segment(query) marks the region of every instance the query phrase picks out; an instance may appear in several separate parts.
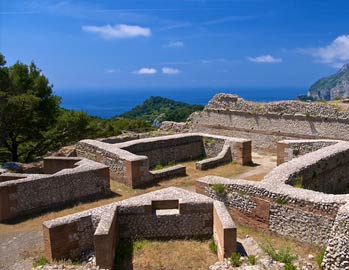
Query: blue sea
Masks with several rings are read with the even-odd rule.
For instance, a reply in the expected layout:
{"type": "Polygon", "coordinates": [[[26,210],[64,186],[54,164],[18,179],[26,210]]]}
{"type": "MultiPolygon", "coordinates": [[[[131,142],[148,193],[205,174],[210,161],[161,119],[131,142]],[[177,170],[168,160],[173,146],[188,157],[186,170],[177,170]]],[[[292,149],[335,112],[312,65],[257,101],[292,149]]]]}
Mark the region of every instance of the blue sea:
{"type": "Polygon", "coordinates": [[[163,89],[165,88],[151,89],[75,89],[55,90],[55,94],[62,96],[62,108],[84,111],[91,115],[98,116],[102,118],[107,118],[119,115],[142,103],[146,99],[151,96],[160,96],[192,104],[199,104],[206,105],[213,96],[218,93],[229,93],[236,94],[247,100],[263,102],[272,101],[295,99],[298,95],[306,93],[305,88],[242,88],[233,90],[221,88],[213,89],[195,88],[163,89]]]}

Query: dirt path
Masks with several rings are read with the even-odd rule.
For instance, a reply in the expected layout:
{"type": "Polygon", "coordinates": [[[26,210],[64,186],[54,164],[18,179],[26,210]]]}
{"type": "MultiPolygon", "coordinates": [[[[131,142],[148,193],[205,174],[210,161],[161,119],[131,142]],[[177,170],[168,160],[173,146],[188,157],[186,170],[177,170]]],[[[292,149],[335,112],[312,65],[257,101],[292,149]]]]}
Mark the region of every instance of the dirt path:
{"type": "Polygon", "coordinates": [[[0,270],[24,270],[31,269],[33,261],[33,257],[42,250],[42,233],[39,229],[35,231],[21,232],[20,233],[16,232],[6,233],[5,234],[1,233],[0,242],[0,270]]]}
{"type": "Polygon", "coordinates": [[[252,170],[245,172],[242,173],[236,176],[237,178],[249,180],[262,180],[264,176],[276,167],[276,156],[257,154],[259,153],[253,153],[252,155],[252,159],[256,167],[252,170]]]}

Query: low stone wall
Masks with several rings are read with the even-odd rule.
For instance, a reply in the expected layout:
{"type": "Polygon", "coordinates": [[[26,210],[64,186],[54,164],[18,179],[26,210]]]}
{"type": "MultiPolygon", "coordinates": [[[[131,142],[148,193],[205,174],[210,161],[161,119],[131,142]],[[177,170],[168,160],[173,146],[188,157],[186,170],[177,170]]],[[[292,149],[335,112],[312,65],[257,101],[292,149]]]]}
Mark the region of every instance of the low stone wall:
{"type": "Polygon", "coordinates": [[[112,209],[107,209],[100,221],[93,236],[94,240],[94,245],[96,260],[96,264],[100,266],[100,268],[105,269],[112,269],[115,259],[116,253],[116,249],[119,239],[119,235],[118,214],[115,207],[110,208],[112,209]]]}
{"type": "Polygon", "coordinates": [[[236,225],[230,217],[229,213],[223,203],[216,201],[214,203],[214,212],[213,216],[214,222],[213,220],[214,227],[213,225],[214,234],[213,232],[215,242],[217,246],[217,254],[220,261],[222,261],[226,258],[230,257],[231,254],[237,250],[237,241],[236,243],[237,234],[236,225]]]}
{"type": "Polygon", "coordinates": [[[53,174],[64,169],[74,168],[78,165],[75,164],[82,159],[81,158],[73,157],[69,158],[63,157],[45,157],[43,161],[43,168],[44,174],[53,174]]]}
{"type": "Polygon", "coordinates": [[[325,256],[323,262],[323,269],[330,270],[349,269],[349,216],[349,204],[347,203],[340,208],[330,234],[329,239],[325,253],[325,256]]]}
{"type": "Polygon", "coordinates": [[[222,164],[230,162],[232,159],[231,153],[230,146],[229,144],[225,144],[222,150],[217,156],[200,161],[196,162],[196,168],[200,170],[205,170],[216,167],[222,164]]]}
{"type": "Polygon", "coordinates": [[[57,158],[57,166],[53,164],[56,158],[48,158],[44,160],[44,164],[49,164],[47,171],[56,171],[57,168],[63,168],[61,164],[69,164],[68,169],[64,169],[51,174],[15,174],[7,173],[0,175],[0,178],[4,178],[8,181],[0,181],[0,223],[17,217],[38,212],[84,199],[105,195],[110,193],[109,178],[109,171],[107,166],[86,159],[66,158],[57,158]]]}
{"type": "Polygon", "coordinates": [[[172,166],[168,168],[164,168],[164,169],[150,171],[151,175],[153,176],[153,180],[156,181],[178,177],[182,177],[186,176],[186,167],[182,165],[175,165],[177,166],[172,166]]]}
{"type": "Polygon", "coordinates": [[[317,150],[325,147],[328,146],[338,143],[338,140],[284,140],[277,142],[277,165],[279,165],[292,159],[317,150]]]}
{"type": "Polygon", "coordinates": [[[214,167],[230,161],[235,160],[240,164],[245,165],[252,162],[251,153],[251,141],[243,139],[210,135],[204,134],[188,133],[135,140],[116,144],[109,144],[93,140],[84,140],[79,142],[76,147],[77,155],[83,157],[106,164],[110,167],[111,175],[112,179],[132,187],[144,185],[160,180],[162,174],[164,177],[177,176],[178,169],[167,169],[164,174],[156,173],[149,171],[157,165],[163,166],[183,161],[198,159],[207,156],[212,158],[203,162],[199,162],[198,168],[206,169],[210,167],[214,167]],[[224,154],[221,158],[222,153],[224,154]]]}
{"type": "Polygon", "coordinates": [[[220,253],[219,259],[230,256],[231,252],[236,251],[236,226],[222,204],[214,205],[213,201],[205,196],[177,188],[171,187],[142,195],[119,202],[49,221],[44,222],[43,226],[44,234],[45,250],[47,258],[51,260],[73,258],[89,249],[94,249],[96,254],[96,262],[98,266],[110,269],[113,265],[115,252],[119,239],[141,238],[146,239],[166,239],[208,237],[212,235],[215,230],[220,253]]]}
{"type": "Polygon", "coordinates": [[[138,140],[134,140],[123,143],[118,144],[118,147],[134,154],[147,157],[149,161],[149,165],[150,169],[154,168],[157,165],[166,165],[173,164],[178,162],[197,159],[205,155],[205,151],[202,139],[202,136],[194,134],[188,135],[178,135],[166,136],[142,139],[138,140]]]}
{"type": "Polygon", "coordinates": [[[325,257],[323,265],[325,269],[346,269],[349,254],[344,247],[347,243],[345,239],[349,239],[349,227],[345,225],[349,223],[349,216],[347,211],[349,203],[349,194],[341,195],[327,194],[304,188],[311,188],[315,186],[310,182],[317,183],[317,187],[321,186],[327,192],[337,191],[337,187],[343,188],[337,180],[341,178],[344,183],[349,175],[347,158],[349,158],[349,143],[340,141],[329,146],[325,144],[323,148],[291,160],[280,165],[273,170],[260,182],[232,179],[210,176],[199,179],[197,183],[197,192],[221,201],[227,206],[230,213],[236,221],[257,228],[274,232],[281,235],[314,245],[327,246],[325,257]],[[218,193],[214,191],[217,190],[216,185],[224,186],[224,191],[218,193]],[[291,186],[301,184],[300,188],[291,186]]]}

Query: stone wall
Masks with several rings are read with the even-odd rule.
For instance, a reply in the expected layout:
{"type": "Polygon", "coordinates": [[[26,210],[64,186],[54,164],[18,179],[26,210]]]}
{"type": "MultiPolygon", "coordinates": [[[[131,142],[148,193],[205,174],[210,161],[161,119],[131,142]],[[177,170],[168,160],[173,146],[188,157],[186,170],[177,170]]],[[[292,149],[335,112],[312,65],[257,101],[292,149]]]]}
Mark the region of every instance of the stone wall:
{"type": "Polygon", "coordinates": [[[267,230],[275,232],[281,235],[295,238],[310,244],[321,245],[326,244],[330,232],[338,209],[338,203],[325,203],[318,202],[314,204],[309,197],[308,201],[302,200],[298,200],[285,194],[271,192],[267,189],[257,184],[242,180],[235,180],[231,184],[223,178],[213,177],[207,177],[199,180],[202,186],[197,188],[197,192],[202,192],[208,195],[212,198],[222,201],[229,207],[229,211],[237,222],[251,226],[255,228],[267,230]],[[213,191],[212,186],[215,183],[225,183],[226,194],[218,195],[213,191]]]}
{"type": "Polygon", "coordinates": [[[203,143],[202,136],[196,135],[187,136],[183,136],[173,135],[175,136],[170,136],[150,138],[141,140],[135,140],[123,143],[117,146],[122,149],[130,152],[137,155],[144,156],[148,157],[150,170],[157,165],[165,165],[174,164],[178,162],[190,160],[194,160],[205,156],[205,149],[203,143]]]}
{"type": "Polygon", "coordinates": [[[332,270],[349,269],[349,216],[349,205],[348,203],[339,209],[338,214],[331,231],[325,254],[322,265],[324,270],[332,270]]]}
{"type": "Polygon", "coordinates": [[[75,259],[79,258],[84,251],[92,250],[94,245],[93,240],[93,234],[95,230],[92,220],[91,215],[86,214],[75,217],[73,215],[70,219],[63,223],[49,224],[43,226],[43,232],[45,251],[45,255],[47,259],[52,260],[60,260],[68,258],[75,259]]]}
{"type": "Polygon", "coordinates": [[[217,246],[217,254],[220,261],[222,261],[226,258],[230,257],[231,254],[237,250],[237,241],[236,243],[237,234],[236,225],[230,217],[229,213],[223,203],[216,201],[214,202],[213,221],[213,234],[215,242],[217,246]]]}
{"type": "Polygon", "coordinates": [[[112,269],[115,261],[116,252],[116,248],[119,241],[119,235],[118,212],[116,211],[116,207],[111,207],[111,209],[107,209],[103,215],[95,231],[93,236],[94,242],[94,247],[96,259],[96,263],[100,268],[105,269],[112,269]]]}
{"type": "MultiPolygon", "coordinates": [[[[315,245],[327,246],[323,265],[325,269],[347,269],[349,252],[346,247],[349,239],[349,210],[349,195],[345,194],[341,195],[327,194],[307,189],[315,187],[312,182],[322,186],[326,192],[339,191],[336,187],[340,186],[337,179],[346,179],[349,173],[347,160],[349,156],[349,142],[338,141],[337,143],[327,146],[303,155],[282,164],[274,169],[260,182],[232,179],[210,176],[199,179],[197,183],[197,192],[221,201],[227,206],[229,211],[236,221],[250,226],[269,231],[304,242],[315,245]],[[296,184],[295,179],[303,179],[302,188],[294,187],[290,184],[296,184]],[[215,185],[224,185],[224,191],[217,194],[215,185]]],[[[306,150],[312,147],[311,141],[306,150]]]]}
{"type": "Polygon", "coordinates": [[[317,150],[325,147],[328,146],[338,143],[338,140],[284,140],[277,142],[277,165],[279,165],[292,159],[317,150]]]}
{"type": "Polygon", "coordinates": [[[96,262],[98,266],[110,269],[113,265],[116,248],[120,238],[165,239],[209,237],[213,234],[213,227],[216,233],[220,253],[218,254],[220,259],[230,256],[231,252],[236,251],[236,227],[223,204],[214,205],[213,201],[205,196],[177,188],[172,187],[152,192],[125,200],[53,220],[44,222],[43,226],[46,257],[51,260],[73,258],[89,250],[94,249],[96,256],[96,262]]]}
{"type": "Polygon", "coordinates": [[[165,165],[174,164],[182,161],[198,159],[207,156],[216,156],[216,159],[206,160],[205,166],[198,166],[198,169],[215,167],[233,160],[235,160],[240,164],[245,165],[251,163],[251,141],[244,139],[218,136],[196,133],[189,133],[185,134],[181,134],[134,140],[116,144],[109,144],[93,140],[84,140],[79,142],[76,147],[77,155],[83,157],[106,164],[110,169],[112,179],[132,187],[144,185],[160,180],[161,175],[165,177],[174,177],[183,176],[183,171],[175,166],[166,169],[164,174],[159,174],[155,171],[149,171],[157,165],[165,165]],[[223,150],[225,151],[223,157],[220,156],[223,150]]]}
{"type": "MultiPolygon", "coordinates": [[[[21,176],[15,174],[15,180],[4,181],[0,183],[0,221],[3,222],[21,216],[38,212],[67,204],[89,198],[104,196],[110,193],[109,178],[109,171],[107,166],[85,159],[63,158],[70,161],[62,162],[72,164],[71,159],[73,160],[74,168],[63,169],[53,174],[23,174],[21,179],[17,179],[21,176]]],[[[50,166],[49,171],[61,166],[51,166],[55,158],[48,158],[50,166]]],[[[12,177],[11,173],[0,174],[0,178],[5,177],[12,177]]],[[[58,158],[58,163],[61,164],[62,158],[58,158]]]]}
{"type": "Polygon", "coordinates": [[[264,103],[257,103],[245,101],[237,96],[226,94],[217,94],[209,103],[202,112],[194,114],[190,117],[190,124],[192,127],[192,132],[200,132],[251,139],[254,143],[254,149],[266,151],[276,151],[276,142],[285,139],[320,139],[349,140],[349,112],[343,112],[331,105],[315,103],[307,103],[295,101],[264,103]]]}

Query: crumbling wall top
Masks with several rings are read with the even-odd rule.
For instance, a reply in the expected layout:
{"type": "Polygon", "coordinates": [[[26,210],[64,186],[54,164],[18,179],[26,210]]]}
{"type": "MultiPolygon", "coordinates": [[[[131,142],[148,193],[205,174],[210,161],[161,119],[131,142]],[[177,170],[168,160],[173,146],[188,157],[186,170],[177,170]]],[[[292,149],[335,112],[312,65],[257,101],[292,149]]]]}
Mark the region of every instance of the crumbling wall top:
{"type": "Polygon", "coordinates": [[[212,110],[227,111],[235,111],[253,114],[264,115],[268,114],[285,115],[297,115],[311,117],[316,117],[336,119],[349,119],[349,112],[340,110],[338,107],[332,104],[309,102],[303,102],[294,100],[292,101],[281,101],[265,103],[260,103],[248,101],[245,100],[236,95],[220,93],[214,96],[205,108],[206,111],[212,110]]]}

